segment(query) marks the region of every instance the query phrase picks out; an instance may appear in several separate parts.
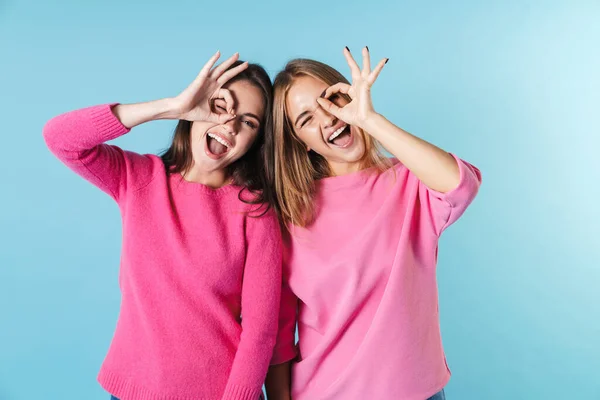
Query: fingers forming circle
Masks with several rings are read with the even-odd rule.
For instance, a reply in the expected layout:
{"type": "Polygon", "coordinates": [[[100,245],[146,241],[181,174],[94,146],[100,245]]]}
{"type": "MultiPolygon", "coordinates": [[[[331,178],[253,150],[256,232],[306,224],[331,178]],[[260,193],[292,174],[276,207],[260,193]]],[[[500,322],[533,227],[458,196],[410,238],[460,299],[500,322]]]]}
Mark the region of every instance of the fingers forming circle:
{"type": "Polygon", "coordinates": [[[352,86],[346,83],[342,82],[335,84],[327,88],[322,97],[327,98],[331,97],[333,94],[340,93],[346,94],[353,98],[353,93],[352,86]]]}
{"type": "Polygon", "coordinates": [[[231,93],[228,89],[220,88],[217,92],[214,98],[222,99],[225,100],[227,113],[232,114],[235,104],[233,97],[231,93]]]}

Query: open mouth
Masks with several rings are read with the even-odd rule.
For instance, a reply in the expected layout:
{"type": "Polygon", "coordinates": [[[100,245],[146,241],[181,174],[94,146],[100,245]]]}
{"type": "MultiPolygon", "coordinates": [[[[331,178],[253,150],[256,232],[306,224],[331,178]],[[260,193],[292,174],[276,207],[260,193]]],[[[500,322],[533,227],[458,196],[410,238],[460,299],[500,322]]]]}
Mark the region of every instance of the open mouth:
{"type": "Polygon", "coordinates": [[[353,136],[349,125],[343,125],[330,135],[328,142],[333,145],[337,147],[344,148],[348,147],[352,144],[353,140],[353,136]]]}
{"type": "Polygon", "coordinates": [[[206,134],[206,153],[210,158],[215,159],[219,159],[226,155],[229,150],[233,147],[232,143],[228,140],[221,134],[210,132],[206,134]]]}

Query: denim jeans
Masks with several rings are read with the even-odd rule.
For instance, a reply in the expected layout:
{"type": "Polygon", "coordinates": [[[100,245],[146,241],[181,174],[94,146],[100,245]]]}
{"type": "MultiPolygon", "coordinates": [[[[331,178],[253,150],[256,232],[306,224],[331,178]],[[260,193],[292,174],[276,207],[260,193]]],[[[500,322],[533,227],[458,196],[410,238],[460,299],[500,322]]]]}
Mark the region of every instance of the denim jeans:
{"type": "Polygon", "coordinates": [[[426,400],[444,400],[446,399],[444,390],[442,389],[441,391],[436,394],[432,396],[428,399],[426,400]]]}
{"type": "MultiPolygon", "coordinates": [[[[120,400],[116,397],[111,395],[111,400],[120,400]]],[[[260,399],[263,400],[264,398],[264,394],[263,396],[262,394],[260,399]]],[[[434,400],[439,400],[436,398],[434,398],[434,400]]]]}
{"type": "MultiPolygon", "coordinates": [[[[427,400],[446,400],[445,395],[443,388],[442,391],[439,392],[428,399],[427,400]]],[[[113,396],[111,396],[111,400],[119,400],[117,397],[113,396]]]]}

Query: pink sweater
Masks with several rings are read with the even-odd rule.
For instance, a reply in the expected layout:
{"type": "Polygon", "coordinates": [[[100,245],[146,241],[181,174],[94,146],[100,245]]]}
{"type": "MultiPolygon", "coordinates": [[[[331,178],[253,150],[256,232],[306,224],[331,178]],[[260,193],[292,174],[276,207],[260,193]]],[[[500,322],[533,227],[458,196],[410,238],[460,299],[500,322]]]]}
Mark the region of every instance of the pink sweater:
{"type": "Polygon", "coordinates": [[[61,115],[46,123],[44,136],[50,150],[66,165],[115,199],[121,211],[123,227],[123,242],[119,281],[122,295],[121,309],[113,340],[98,377],[100,384],[109,392],[123,400],[202,400],[233,399],[256,400],[261,396],[262,386],[276,337],[281,281],[281,239],[278,224],[273,212],[257,219],[246,214],[250,207],[238,199],[239,187],[231,185],[216,189],[186,181],[178,174],[167,175],[160,157],[129,152],[102,143],[129,132],[113,114],[110,105],[101,105],[61,115]]]}
{"type": "Polygon", "coordinates": [[[272,365],[287,361],[295,357],[294,332],[297,308],[299,360],[292,365],[292,396],[294,400],[423,400],[442,390],[451,376],[446,364],[440,334],[436,277],[436,263],[439,235],[461,216],[476,195],[480,182],[480,171],[457,158],[461,175],[459,187],[449,193],[441,194],[429,189],[400,163],[380,175],[368,170],[344,176],[327,178],[318,182],[317,197],[318,212],[315,222],[307,229],[292,227],[291,236],[284,239],[284,283],[280,316],[280,330],[272,365]]]}

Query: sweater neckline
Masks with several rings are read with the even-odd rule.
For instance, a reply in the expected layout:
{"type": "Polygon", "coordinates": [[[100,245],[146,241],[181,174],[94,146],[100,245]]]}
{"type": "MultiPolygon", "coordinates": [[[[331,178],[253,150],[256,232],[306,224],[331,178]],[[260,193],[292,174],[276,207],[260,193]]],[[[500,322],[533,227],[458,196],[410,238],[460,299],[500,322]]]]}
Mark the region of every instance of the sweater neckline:
{"type": "Polygon", "coordinates": [[[224,185],[218,188],[213,188],[207,185],[201,183],[188,181],[179,173],[169,173],[169,178],[172,182],[174,187],[183,190],[187,192],[191,191],[195,192],[204,193],[208,195],[216,196],[220,196],[228,194],[234,192],[239,192],[242,188],[239,186],[232,183],[224,185]]]}
{"type": "Polygon", "coordinates": [[[384,173],[391,169],[395,168],[398,163],[398,159],[391,158],[392,165],[388,170],[380,171],[374,166],[347,174],[336,176],[325,177],[315,181],[318,189],[321,190],[336,190],[345,188],[349,188],[364,184],[373,174],[384,173]]]}

